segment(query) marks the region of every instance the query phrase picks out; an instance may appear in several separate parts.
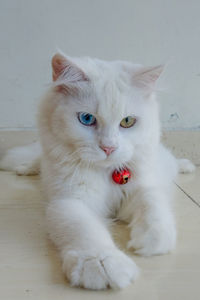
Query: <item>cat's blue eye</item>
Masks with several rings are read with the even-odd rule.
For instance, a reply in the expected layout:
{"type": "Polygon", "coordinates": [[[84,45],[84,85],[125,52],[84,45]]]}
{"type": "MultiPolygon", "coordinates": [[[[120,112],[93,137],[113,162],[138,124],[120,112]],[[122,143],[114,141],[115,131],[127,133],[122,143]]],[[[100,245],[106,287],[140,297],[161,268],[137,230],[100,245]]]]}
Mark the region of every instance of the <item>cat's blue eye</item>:
{"type": "Polygon", "coordinates": [[[92,114],[85,112],[79,112],[78,114],[78,118],[80,122],[81,123],[86,126],[91,126],[96,124],[96,119],[92,114]]]}

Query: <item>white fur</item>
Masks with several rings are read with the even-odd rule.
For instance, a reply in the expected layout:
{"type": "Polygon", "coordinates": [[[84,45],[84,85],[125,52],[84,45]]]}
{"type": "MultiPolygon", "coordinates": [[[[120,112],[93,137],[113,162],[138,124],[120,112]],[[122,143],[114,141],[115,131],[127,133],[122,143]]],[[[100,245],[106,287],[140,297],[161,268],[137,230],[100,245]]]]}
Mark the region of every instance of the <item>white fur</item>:
{"type": "Polygon", "coordinates": [[[190,160],[186,159],[178,159],[178,164],[179,172],[182,173],[190,173],[194,172],[196,168],[195,168],[194,164],[192,164],[190,160]]]}
{"type": "Polygon", "coordinates": [[[40,167],[41,147],[39,143],[35,142],[29,145],[18,147],[13,148],[7,151],[7,152],[2,158],[0,161],[0,169],[5,170],[11,171],[15,171],[18,175],[35,175],[39,174],[40,167]]]}
{"type": "MultiPolygon", "coordinates": [[[[157,102],[154,91],[158,68],[143,70],[140,74],[140,67],[126,62],[106,62],[94,59],[84,58],[82,59],[72,59],[67,64],[67,69],[59,77],[53,61],[54,78],[58,78],[42,100],[39,112],[39,122],[40,141],[42,146],[41,167],[41,172],[44,189],[49,200],[47,211],[48,230],[51,238],[59,249],[65,273],[72,285],[93,289],[103,289],[109,286],[113,288],[121,288],[126,286],[137,277],[138,271],[134,262],[115,245],[109,232],[109,224],[108,219],[114,216],[129,223],[131,234],[127,246],[134,249],[137,254],[148,256],[167,253],[175,247],[176,235],[175,223],[170,203],[173,196],[172,182],[176,175],[178,167],[175,158],[160,143],[160,126],[157,102]],[[125,185],[118,185],[114,183],[111,176],[113,171],[126,166],[132,173],[132,179],[125,185]],[[81,124],[77,117],[77,112],[88,112],[94,114],[97,120],[97,126],[87,127],[81,124]],[[133,127],[126,129],[119,126],[122,119],[131,115],[135,116],[138,120],[133,127]],[[99,144],[115,147],[115,151],[108,158],[99,144]]],[[[24,163],[20,161],[13,166],[16,171],[26,174],[31,170],[30,162],[24,161],[28,168],[22,170],[24,163]]],[[[9,163],[13,158],[13,152],[9,152],[0,165],[3,168],[13,169],[9,163]]],[[[40,150],[38,145],[38,152],[30,151],[33,156],[32,162],[38,161],[40,150]]],[[[187,170],[192,171],[192,165],[187,162],[187,170]]],[[[185,169],[181,163],[181,170],[185,169]]]]}

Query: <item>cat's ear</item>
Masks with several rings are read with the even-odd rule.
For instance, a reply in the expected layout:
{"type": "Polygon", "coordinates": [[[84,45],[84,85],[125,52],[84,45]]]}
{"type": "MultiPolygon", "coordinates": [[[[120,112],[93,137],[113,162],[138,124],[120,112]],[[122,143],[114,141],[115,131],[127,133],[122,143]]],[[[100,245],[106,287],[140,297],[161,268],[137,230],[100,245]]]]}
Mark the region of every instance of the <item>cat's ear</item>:
{"type": "Polygon", "coordinates": [[[142,67],[138,70],[134,72],[133,79],[133,84],[139,88],[142,89],[146,96],[149,96],[151,93],[155,91],[156,87],[156,83],[157,81],[164,69],[164,65],[157,65],[159,66],[152,67],[148,67],[146,68],[142,67]]]}
{"type": "Polygon", "coordinates": [[[77,66],[70,60],[66,57],[58,53],[53,56],[52,61],[52,73],[53,81],[55,82],[55,86],[64,86],[69,89],[76,86],[76,84],[89,80],[85,73],[77,66]]]}

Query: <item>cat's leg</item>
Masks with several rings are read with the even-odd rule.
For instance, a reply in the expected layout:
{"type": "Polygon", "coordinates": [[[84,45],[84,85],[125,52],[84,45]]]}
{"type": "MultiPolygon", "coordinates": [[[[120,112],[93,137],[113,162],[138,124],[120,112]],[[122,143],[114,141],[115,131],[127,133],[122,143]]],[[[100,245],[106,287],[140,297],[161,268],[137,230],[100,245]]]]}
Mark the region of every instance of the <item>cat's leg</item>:
{"type": "Polygon", "coordinates": [[[132,210],[132,220],[129,225],[131,229],[131,237],[128,243],[128,247],[134,249],[137,254],[146,256],[163,254],[167,253],[172,250],[175,246],[176,240],[176,231],[174,217],[172,213],[169,199],[170,197],[167,191],[157,188],[148,188],[144,189],[141,189],[136,195],[132,204],[131,201],[126,209],[132,210]]]}
{"type": "Polygon", "coordinates": [[[40,169],[41,147],[38,141],[33,143],[25,146],[16,147],[8,150],[2,158],[0,158],[0,169],[3,170],[9,171],[13,171],[17,173],[17,175],[35,175],[39,174],[40,170],[40,169]]]}
{"type": "Polygon", "coordinates": [[[30,162],[18,165],[15,169],[17,175],[26,175],[24,176],[38,175],[40,172],[40,158],[36,158],[38,159],[33,160],[30,162]]]}
{"type": "Polygon", "coordinates": [[[190,173],[194,172],[196,168],[195,166],[190,160],[186,159],[177,159],[179,173],[190,173]]]}
{"type": "Polygon", "coordinates": [[[60,250],[62,260],[63,270],[70,282],[74,286],[80,286],[91,289],[104,289],[109,286],[113,288],[122,288],[128,285],[131,281],[135,279],[138,273],[138,270],[135,264],[132,260],[116,247],[102,219],[81,201],[77,199],[67,199],[51,202],[47,210],[47,214],[49,233],[51,238],[60,250]]]}

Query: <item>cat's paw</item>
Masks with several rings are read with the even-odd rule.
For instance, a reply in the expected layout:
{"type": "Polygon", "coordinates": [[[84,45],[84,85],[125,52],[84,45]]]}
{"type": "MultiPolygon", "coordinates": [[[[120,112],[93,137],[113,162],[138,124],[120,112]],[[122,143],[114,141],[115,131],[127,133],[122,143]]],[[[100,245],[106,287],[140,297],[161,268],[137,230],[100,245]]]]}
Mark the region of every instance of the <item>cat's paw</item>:
{"type": "Polygon", "coordinates": [[[136,226],[132,229],[131,234],[131,239],[128,243],[127,246],[128,248],[132,248],[135,250],[134,253],[139,255],[146,256],[166,254],[167,253],[174,249],[176,242],[176,231],[175,226],[171,224],[169,226],[165,226],[162,224],[157,224],[154,224],[147,229],[145,231],[143,226],[136,226]]]}
{"type": "Polygon", "coordinates": [[[15,170],[16,174],[21,176],[22,175],[29,176],[34,175],[38,175],[40,171],[39,168],[39,166],[26,164],[22,164],[17,166],[16,166],[15,170]]]}
{"type": "Polygon", "coordinates": [[[88,252],[83,252],[71,251],[65,254],[63,265],[63,269],[69,280],[72,286],[78,286],[86,288],[96,290],[105,289],[108,287],[115,288],[123,288],[129,285],[133,281],[135,280],[138,274],[138,269],[134,262],[127,256],[119,250],[114,250],[111,252],[105,252],[98,255],[93,254],[88,252]]]}
{"type": "Polygon", "coordinates": [[[190,173],[194,172],[196,168],[195,166],[190,160],[186,159],[178,159],[178,163],[179,173],[190,173]]]}

